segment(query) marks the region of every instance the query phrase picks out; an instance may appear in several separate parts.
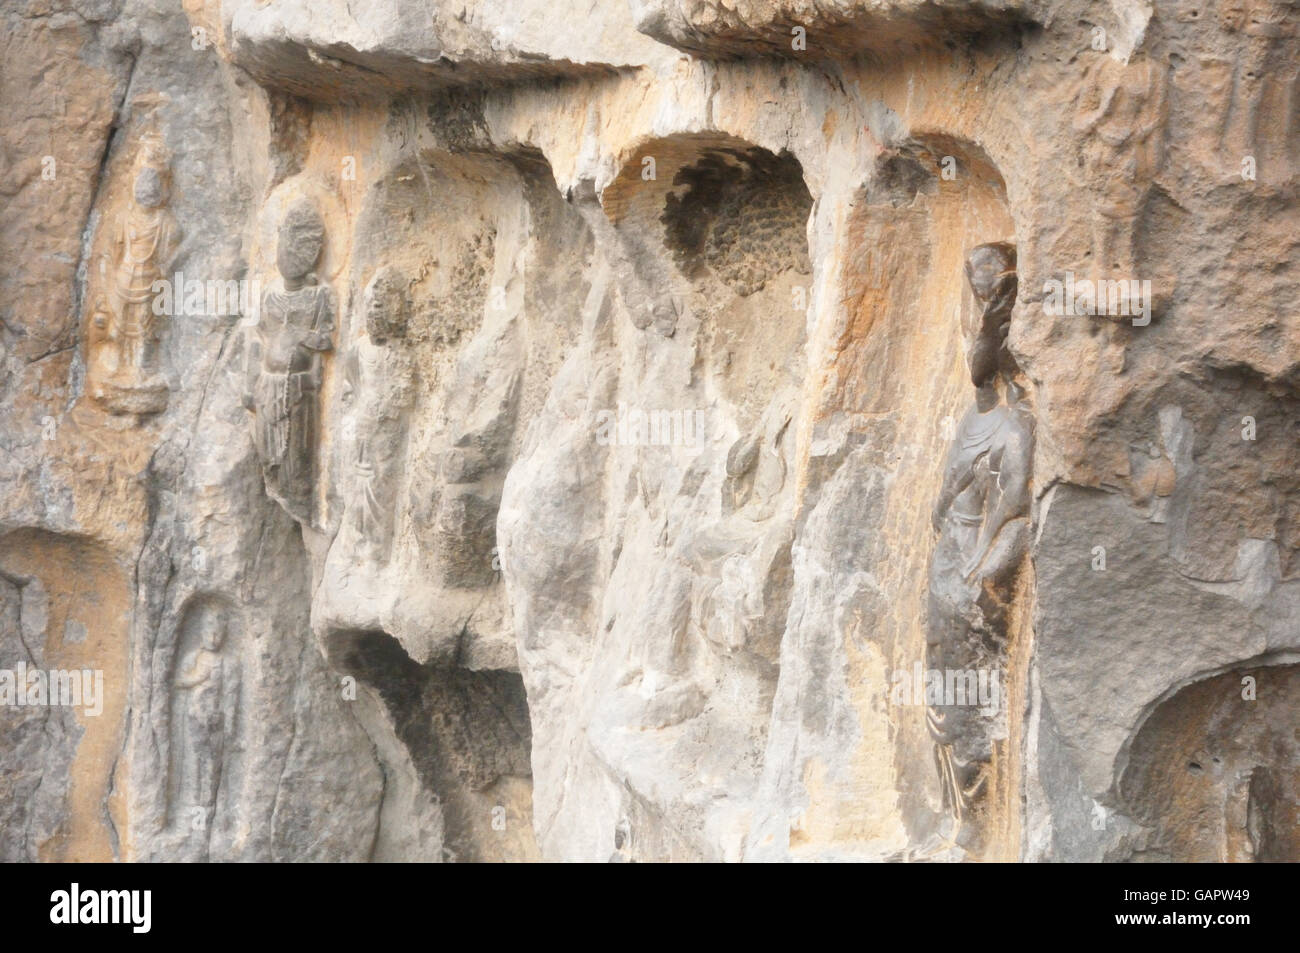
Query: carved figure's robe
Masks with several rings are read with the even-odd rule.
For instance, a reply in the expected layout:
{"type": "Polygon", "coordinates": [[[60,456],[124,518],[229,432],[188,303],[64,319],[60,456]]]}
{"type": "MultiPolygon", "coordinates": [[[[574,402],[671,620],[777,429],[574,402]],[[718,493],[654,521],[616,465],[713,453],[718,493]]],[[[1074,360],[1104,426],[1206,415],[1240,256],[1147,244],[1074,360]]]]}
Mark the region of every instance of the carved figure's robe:
{"type": "Polygon", "coordinates": [[[321,374],[320,353],[331,348],[335,309],[333,293],[328,286],[308,286],[288,292],[278,283],[264,293],[257,332],[256,377],[251,387],[254,416],[253,440],[271,492],[281,497],[291,514],[304,519],[309,515],[315,468],[315,442],[318,426],[321,374]]]}
{"type": "Polygon", "coordinates": [[[180,767],[179,802],[176,806],[183,812],[196,807],[206,809],[214,805],[223,752],[223,710],[224,682],[223,661],[220,653],[200,648],[183,660],[177,683],[180,694],[181,710],[172,714],[181,719],[180,750],[177,754],[180,767]]]}
{"type": "Polygon", "coordinates": [[[163,277],[162,269],[173,253],[175,242],[175,226],[171,215],[163,208],[145,208],[133,204],[130,211],[124,216],[116,245],[117,261],[114,277],[114,296],[117,307],[115,337],[120,341],[126,365],[133,370],[141,370],[145,361],[145,348],[154,335],[155,319],[152,305],[154,296],[153,283],[163,277]]]}
{"type": "MultiPolygon", "coordinates": [[[[973,564],[998,548],[990,544],[988,553],[978,552],[985,522],[994,512],[1001,489],[995,461],[1003,454],[1028,445],[1027,426],[1017,411],[1001,404],[984,413],[968,413],[949,451],[946,470],[950,480],[956,478],[964,484],[941,515],[940,535],[930,564],[926,668],[941,673],[946,686],[950,672],[974,672],[1001,667],[997,662],[1001,649],[1000,619],[990,617],[991,604],[984,597],[984,571],[973,564]]],[[[928,723],[936,743],[947,748],[957,776],[953,780],[960,788],[975,782],[979,766],[991,757],[990,733],[980,699],[966,698],[964,704],[938,704],[929,706],[928,723]]],[[[990,527],[990,542],[1006,527],[990,527]]]]}
{"type": "Polygon", "coordinates": [[[351,504],[354,522],[359,534],[382,552],[386,552],[392,533],[394,485],[405,447],[405,411],[412,399],[412,373],[410,361],[400,341],[377,346],[367,338],[357,343],[353,356],[354,366],[352,370],[357,397],[353,426],[356,443],[354,463],[355,496],[351,504]]]}

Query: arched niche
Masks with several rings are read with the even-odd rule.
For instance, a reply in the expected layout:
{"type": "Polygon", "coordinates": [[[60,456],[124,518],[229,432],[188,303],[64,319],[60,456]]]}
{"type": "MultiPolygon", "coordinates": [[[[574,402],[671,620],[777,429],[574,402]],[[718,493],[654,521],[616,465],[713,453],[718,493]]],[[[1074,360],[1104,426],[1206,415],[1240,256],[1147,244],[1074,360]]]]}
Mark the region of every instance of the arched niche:
{"type": "Polygon", "coordinates": [[[972,316],[972,302],[963,269],[968,250],[981,243],[1016,240],[1003,177],[979,146],[944,136],[931,136],[881,154],[871,175],[857,194],[848,221],[841,276],[846,322],[839,345],[843,351],[837,389],[827,399],[836,409],[854,413],[894,412],[907,408],[914,393],[922,389],[930,410],[943,409],[936,423],[970,396],[962,343],[962,329],[972,316]]]}
{"type": "Polygon", "coordinates": [[[92,538],[22,528],[0,536],[0,668],[14,672],[21,662],[28,671],[78,673],[83,693],[76,705],[65,684],[45,695],[49,703],[57,693],[60,705],[0,705],[0,764],[6,781],[0,796],[0,826],[10,835],[0,851],[0,860],[104,862],[120,858],[128,830],[120,770],[126,716],[129,706],[129,649],[132,606],[130,576],[104,544],[92,538]]]}
{"type": "Polygon", "coordinates": [[[672,335],[679,325],[699,328],[704,372],[740,412],[743,426],[754,422],[780,387],[802,378],[807,312],[812,274],[806,230],[813,203],[798,160],[788,152],[776,153],[733,136],[713,133],[676,135],[644,142],[632,152],[600,196],[625,272],[624,297],[635,325],[672,335]]]}
{"type": "Polygon", "coordinates": [[[187,598],[178,614],[172,634],[167,703],[167,730],[166,825],[178,852],[190,859],[209,860],[208,846],[213,830],[228,830],[237,825],[246,766],[244,729],[250,716],[248,680],[254,675],[246,655],[245,624],[240,610],[227,596],[218,593],[198,592],[187,598]]]}
{"type": "Polygon", "coordinates": [[[514,637],[509,630],[494,531],[503,482],[523,440],[527,423],[545,403],[552,377],[578,336],[593,240],[578,213],[565,203],[542,154],[528,150],[494,153],[403,145],[365,184],[354,223],[332,376],[329,382],[323,439],[329,456],[328,523],[337,527],[314,608],[318,630],[383,626],[416,661],[450,663],[459,652],[483,667],[514,667],[514,637]],[[366,323],[368,292],[382,273],[403,311],[402,330],[378,346],[369,336],[366,323]]]}
{"type": "Polygon", "coordinates": [[[1144,829],[1122,859],[1136,861],[1188,862],[1294,862],[1300,859],[1300,734],[1300,663],[1238,667],[1179,688],[1155,706],[1131,738],[1117,791],[1124,811],[1144,829]]]}
{"type": "MultiPolygon", "coordinates": [[[[854,625],[849,634],[850,685],[861,685],[862,738],[888,737],[901,817],[918,856],[957,856],[1012,860],[1018,855],[1021,723],[1031,637],[1032,565],[1023,557],[998,596],[998,634],[972,670],[997,669],[999,699],[978,729],[994,736],[984,787],[956,829],[945,802],[924,700],[911,689],[925,682],[933,659],[926,646],[932,612],[932,562],[943,531],[933,522],[949,451],[976,396],[967,360],[968,340],[984,310],[968,286],[964,263],[974,247],[992,242],[1016,242],[1003,176],[978,145],[944,135],[918,136],[880,152],[841,223],[838,259],[841,314],[825,347],[827,366],[811,438],[818,449],[809,465],[812,493],[827,478],[835,484],[824,491],[847,526],[834,548],[853,552],[852,566],[873,582],[852,597],[854,625]]],[[[862,763],[878,765],[882,752],[863,741],[862,763]]],[[[1014,370],[1010,375],[1029,392],[1028,380],[1014,370]]],[[[853,810],[874,818],[866,805],[853,810]]]]}

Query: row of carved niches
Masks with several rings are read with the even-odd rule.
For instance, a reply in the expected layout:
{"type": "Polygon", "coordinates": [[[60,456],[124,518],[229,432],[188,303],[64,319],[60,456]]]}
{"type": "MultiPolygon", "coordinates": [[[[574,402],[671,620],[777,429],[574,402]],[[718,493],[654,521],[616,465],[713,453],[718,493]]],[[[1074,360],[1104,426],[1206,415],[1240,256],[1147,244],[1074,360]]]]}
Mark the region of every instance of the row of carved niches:
{"type": "Polygon", "coordinates": [[[352,256],[344,270],[351,293],[339,319],[334,386],[325,400],[323,461],[328,468],[316,521],[322,528],[338,528],[327,548],[324,584],[315,595],[315,619],[325,629],[385,628],[420,663],[515,667],[514,635],[508,631],[496,532],[502,487],[520,442],[523,415],[536,413],[549,395],[552,376],[579,331],[578,315],[588,291],[581,278],[592,248],[588,230],[555,189],[550,169],[534,158],[507,159],[488,155],[461,156],[412,146],[358,192],[359,212],[350,224],[352,256]]]}
{"type": "Polygon", "coordinates": [[[1300,860],[1300,749],[1296,726],[1300,723],[1300,666],[1291,663],[1240,667],[1181,687],[1156,705],[1131,740],[1126,767],[1118,785],[1119,807],[1138,825],[1108,859],[1145,862],[1295,862],[1300,860]]]}

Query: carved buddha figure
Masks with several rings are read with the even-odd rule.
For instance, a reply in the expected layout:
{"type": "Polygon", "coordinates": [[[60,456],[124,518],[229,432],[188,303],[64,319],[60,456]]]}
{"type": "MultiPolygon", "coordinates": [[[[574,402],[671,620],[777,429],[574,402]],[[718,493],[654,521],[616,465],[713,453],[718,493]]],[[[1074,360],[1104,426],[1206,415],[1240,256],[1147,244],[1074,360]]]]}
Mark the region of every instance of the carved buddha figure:
{"type": "Polygon", "coordinates": [[[250,340],[245,406],[253,411],[253,441],[264,472],[268,492],[299,521],[309,521],[314,484],[322,352],[331,349],[336,305],[330,286],[318,284],[312,271],[322,252],[325,225],[312,203],[302,199],[290,207],[278,232],[277,263],[280,276],[262,295],[260,318],[250,340]]]}
{"type": "Polygon", "coordinates": [[[115,291],[121,307],[120,330],[126,363],[135,370],[143,369],[149,356],[146,349],[153,342],[155,325],[152,304],[153,282],[162,278],[161,262],[169,256],[174,240],[174,221],[163,206],[164,196],[162,179],[157,168],[143,168],[135,180],[132,207],[124,219],[117,243],[118,263],[115,278],[115,291]]]}
{"type": "Polygon", "coordinates": [[[211,610],[199,619],[199,645],[184,656],[178,665],[174,685],[177,693],[172,715],[178,722],[179,730],[175,737],[179,749],[173,755],[178,772],[175,807],[184,812],[197,808],[207,811],[214,807],[224,752],[226,707],[232,695],[238,695],[234,671],[228,671],[222,653],[226,635],[226,619],[219,610],[211,610]]]}
{"type": "Polygon", "coordinates": [[[163,278],[164,272],[176,253],[180,232],[167,206],[167,156],[158,143],[146,142],[136,163],[131,202],[119,222],[110,253],[101,261],[101,271],[108,281],[107,293],[99,295],[87,334],[90,393],[114,410],[161,410],[166,402],[165,384],[151,375],[158,330],[154,310],[155,282],[163,278]],[[151,401],[123,395],[146,389],[161,391],[151,401]]]}
{"type": "MultiPolygon", "coordinates": [[[[1017,369],[1005,343],[1017,287],[1014,245],[995,243],[976,247],[967,258],[966,274],[980,310],[975,327],[968,334],[968,360],[977,400],[963,417],[948,452],[941,492],[933,513],[933,525],[939,534],[930,567],[926,668],[943,672],[945,685],[954,671],[963,673],[1000,668],[1005,639],[1008,586],[1028,548],[1033,419],[1021,401],[1022,392],[1013,379],[1017,369]]],[[[992,751],[993,719],[976,698],[961,704],[932,704],[927,714],[948,809],[960,820],[983,786],[992,751]]]]}

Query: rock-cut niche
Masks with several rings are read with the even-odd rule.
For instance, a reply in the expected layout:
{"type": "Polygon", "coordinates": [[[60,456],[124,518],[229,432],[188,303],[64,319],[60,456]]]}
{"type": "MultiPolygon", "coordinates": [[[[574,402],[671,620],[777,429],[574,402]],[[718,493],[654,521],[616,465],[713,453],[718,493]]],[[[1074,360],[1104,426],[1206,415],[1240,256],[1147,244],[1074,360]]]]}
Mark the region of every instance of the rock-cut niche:
{"type": "MultiPolygon", "coordinates": [[[[412,661],[398,641],[383,631],[334,631],[327,640],[329,660],[336,670],[354,677],[377,694],[425,789],[440,802],[443,816],[444,858],[460,861],[527,859],[515,856],[501,835],[504,807],[529,794],[531,730],[522,676],[505,670],[474,671],[412,661]]],[[[525,843],[524,850],[531,842],[531,831],[525,831],[525,843]]]]}
{"type": "Polygon", "coordinates": [[[100,542],[86,538],[22,529],[0,536],[0,664],[13,691],[20,663],[28,669],[28,687],[35,670],[60,672],[60,677],[44,687],[46,704],[17,705],[9,698],[0,708],[0,861],[108,862],[120,858],[127,826],[119,770],[128,697],[130,593],[129,576],[100,542]]]}
{"type": "MultiPolygon", "coordinates": [[[[618,331],[640,336],[654,366],[619,376],[619,430],[609,434],[611,483],[639,488],[623,499],[607,592],[647,579],[660,597],[641,601],[607,597],[604,631],[587,669],[616,673],[579,705],[575,696],[592,691],[584,679],[561,672],[541,681],[545,692],[563,685],[585,741],[564,747],[564,758],[596,758],[612,782],[609,855],[623,860],[663,860],[682,856],[739,857],[750,801],[756,794],[779,671],[780,644],[791,593],[796,410],[807,368],[805,345],[811,265],[806,231],[813,203],[798,160],[722,134],[676,136],[642,142],[601,195],[603,251],[613,258],[623,305],[632,326],[618,331]],[[652,419],[657,414],[684,418],[680,432],[652,419]],[[706,771],[692,760],[703,747],[714,751],[706,771]],[[663,776],[680,779],[670,786],[644,782],[663,776]]],[[[592,808],[567,790],[539,791],[539,803],[559,802],[538,832],[584,824],[592,808]]]]}
{"type": "Polygon", "coordinates": [[[642,144],[601,196],[605,212],[615,227],[616,243],[626,260],[624,291],[634,323],[671,335],[687,313],[699,319],[703,371],[742,415],[742,426],[752,425],[781,388],[802,379],[807,310],[812,272],[806,230],[813,203],[798,160],[789,153],[777,154],[740,139],[715,133],[661,138],[642,144]]]}
{"type": "Polygon", "coordinates": [[[1134,735],[1119,786],[1121,800],[1130,816],[1145,828],[1141,841],[1123,860],[1171,862],[1297,862],[1300,855],[1300,664],[1238,668],[1185,686],[1157,706],[1134,735]]]}
{"type": "MultiPolygon", "coordinates": [[[[846,311],[837,370],[820,416],[847,424],[850,466],[835,478],[883,488],[863,500],[845,546],[858,551],[853,564],[873,572],[876,590],[855,596],[866,624],[857,627],[863,680],[887,687],[888,724],[879,727],[893,739],[899,788],[908,792],[902,813],[921,854],[1010,859],[1016,855],[1018,713],[1030,638],[1028,602],[1032,586],[1029,558],[1034,430],[1031,387],[1008,343],[1018,290],[1014,227],[1001,174],[980,148],[952,137],[920,137],[881,155],[854,204],[841,268],[846,311]],[[944,696],[917,695],[938,676],[944,696]],[[879,657],[888,671],[871,671],[879,657]]],[[[815,466],[812,485],[839,465],[834,456],[815,466]]]]}

